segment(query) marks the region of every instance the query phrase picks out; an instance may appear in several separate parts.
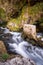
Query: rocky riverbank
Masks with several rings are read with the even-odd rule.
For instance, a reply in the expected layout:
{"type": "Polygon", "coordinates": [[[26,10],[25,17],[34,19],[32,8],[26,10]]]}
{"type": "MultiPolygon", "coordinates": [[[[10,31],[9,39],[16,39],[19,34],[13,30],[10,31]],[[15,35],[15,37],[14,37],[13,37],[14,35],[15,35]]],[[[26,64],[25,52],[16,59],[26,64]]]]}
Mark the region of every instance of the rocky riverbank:
{"type": "Polygon", "coordinates": [[[3,63],[4,62],[0,62],[0,65],[36,65],[32,60],[24,58],[16,57],[10,60],[7,60],[7,61],[3,63]]]}
{"type": "MultiPolygon", "coordinates": [[[[31,61],[31,60],[34,61],[34,63],[36,63],[36,65],[38,64],[39,65],[39,64],[42,65],[43,63],[42,61],[43,61],[43,49],[42,46],[41,47],[34,46],[32,45],[32,42],[33,44],[38,44],[33,40],[26,37],[28,40],[26,41],[26,40],[23,39],[21,36],[23,34],[19,32],[11,32],[11,31],[9,31],[9,29],[6,28],[3,28],[3,27],[0,28],[0,33],[1,35],[0,35],[0,43],[1,45],[0,45],[0,51],[1,53],[0,53],[0,65],[2,61],[2,64],[4,64],[7,63],[7,59],[9,63],[14,58],[15,59],[16,57],[20,57],[21,60],[22,60],[22,58],[25,58],[26,59],[27,58],[27,60],[29,59],[29,61],[31,61]],[[27,41],[29,41],[27,42],[27,41]],[[3,31],[3,32],[2,31],[3,31]],[[39,50],[40,49],[40,50],[39,50]],[[4,62],[4,63],[3,62],[4,62]]],[[[42,36],[42,34],[37,34],[37,37],[42,36]]],[[[22,62],[19,62],[22,63],[22,62]]],[[[14,64],[12,63],[12,64],[14,64]]],[[[33,25],[32,25],[33,26],[33,25]]],[[[24,61],[24,60],[23,60],[24,61]]],[[[15,61],[14,61],[15,62],[15,61]]],[[[26,61],[27,62],[27,61],[26,61]]],[[[18,63],[18,62],[17,62],[18,63]]],[[[29,62],[30,63],[30,62],[29,62]]],[[[24,63],[25,64],[25,63],[24,63]]],[[[34,64],[33,65],[34,65],[34,64]]]]}

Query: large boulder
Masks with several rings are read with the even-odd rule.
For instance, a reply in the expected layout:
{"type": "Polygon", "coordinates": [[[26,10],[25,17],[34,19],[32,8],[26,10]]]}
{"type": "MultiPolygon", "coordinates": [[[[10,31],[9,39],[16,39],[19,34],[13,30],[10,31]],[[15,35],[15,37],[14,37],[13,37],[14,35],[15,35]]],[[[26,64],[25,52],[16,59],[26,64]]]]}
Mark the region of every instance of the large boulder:
{"type": "Polygon", "coordinates": [[[0,41],[0,54],[6,53],[7,51],[5,46],[3,42],[4,41],[0,41]]]}
{"type": "Polygon", "coordinates": [[[34,45],[36,45],[42,47],[43,47],[43,33],[36,33],[36,26],[34,25],[28,24],[24,24],[23,28],[23,32],[22,37],[27,41],[34,45]]]}
{"type": "Polygon", "coordinates": [[[31,39],[33,39],[37,40],[36,35],[36,26],[34,25],[28,24],[24,24],[23,29],[23,31],[25,35],[26,36],[31,39]]]}

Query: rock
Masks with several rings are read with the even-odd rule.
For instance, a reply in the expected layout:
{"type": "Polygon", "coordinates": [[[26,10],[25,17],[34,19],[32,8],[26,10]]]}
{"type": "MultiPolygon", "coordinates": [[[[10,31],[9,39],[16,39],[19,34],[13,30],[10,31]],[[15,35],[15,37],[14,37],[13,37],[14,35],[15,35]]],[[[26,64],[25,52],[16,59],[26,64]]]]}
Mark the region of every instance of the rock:
{"type": "Polygon", "coordinates": [[[34,61],[24,58],[16,57],[10,60],[7,60],[7,61],[3,63],[4,62],[0,62],[0,65],[36,65],[34,61]]]}
{"type": "Polygon", "coordinates": [[[43,47],[43,33],[37,33],[37,44],[41,47],[43,47]]]}
{"type": "Polygon", "coordinates": [[[0,62],[0,65],[9,65],[9,63],[5,62],[6,63],[0,62]]]}
{"type": "Polygon", "coordinates": [[[31,39],[35,39],[36,41],[36,26],[34,25],[28,24],[24,24],[23,29],[24,34],[29,38],[31,39]]]}
{"type": "Polygon", "coordinates": [[[28,24],[24,24],[23,28],[23,32],[22,37],[27,41],[34,45],[38,46],[43,47],[43,34],[39,34],[41,33],[37,34],[36,31],[36,26],[34,25],[28,24]]]}
{"type": "Polygon", "coordinates": [[[41,38],[41,41],[43,41],[43,38],[41,38]]]}
{"type": "Polygon", "coordinates": [[[33,63],[31,59],[29,62],[29,59],[17,57],[12,59],[9,61],[9,64],[12,65],[35,65],[35,64],[34,61],[33,63]]]}
{"type": "Polygon", "coordinates": [[[7,52],[7,51],[3,42],[4,41],[0,41],[0,53],[2,54],[7,52]]]}
{"type": "Polygon", "coordinates": [[[0,34],[3,34],[3,31],[0,27],[0,34]]]}
{"type": "Polygon", "coordinates": [[[0,62],[0,65],[4,65],[4,63],[0,62]]]}

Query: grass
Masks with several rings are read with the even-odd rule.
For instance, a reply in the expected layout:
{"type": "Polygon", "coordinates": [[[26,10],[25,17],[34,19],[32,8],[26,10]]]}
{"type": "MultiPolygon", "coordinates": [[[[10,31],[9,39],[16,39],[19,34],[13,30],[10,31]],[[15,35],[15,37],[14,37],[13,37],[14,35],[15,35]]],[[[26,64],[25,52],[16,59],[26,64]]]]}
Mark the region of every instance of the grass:
{"type": "Polygon", "coordinates": [[[2,55],[2,59],[6,61],[9,57],[10,56],[6,53],[5,53],[3,54],[2,55]]]}

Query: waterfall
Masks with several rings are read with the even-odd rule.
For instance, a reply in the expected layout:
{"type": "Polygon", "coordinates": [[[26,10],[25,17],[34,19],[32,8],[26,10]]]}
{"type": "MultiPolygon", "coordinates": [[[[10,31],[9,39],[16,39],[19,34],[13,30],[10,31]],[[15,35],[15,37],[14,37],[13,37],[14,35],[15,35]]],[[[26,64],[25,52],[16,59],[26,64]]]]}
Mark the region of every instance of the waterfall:
{"type": "MultiPolygon", "coordinates": [[[[30,43],[22,39],[24,38],[21,37],[21,33],[17,32],[12,32],[7,29],[8,28],[3,28],[1,27],[0,29],[4,31],[3,32],[1,38],[4,39],[5,43],[7,46],[8,51],[12,53],[12,52],[15,53],[19,54],[24,57],[27,58],[29,58],[33,60],[34,62],[35,60],[36,65],[43,65],[43,49],[39,47],[34,46],[30,43]],[[7,39],[6,37],[3,38],[4,35],[8,34],[8,33],[12,35],[9,37],[9,34],[7,39]]],[[[41,34],[36,34],[39,36],[37,37],[41,36],[41,34]]]]}

